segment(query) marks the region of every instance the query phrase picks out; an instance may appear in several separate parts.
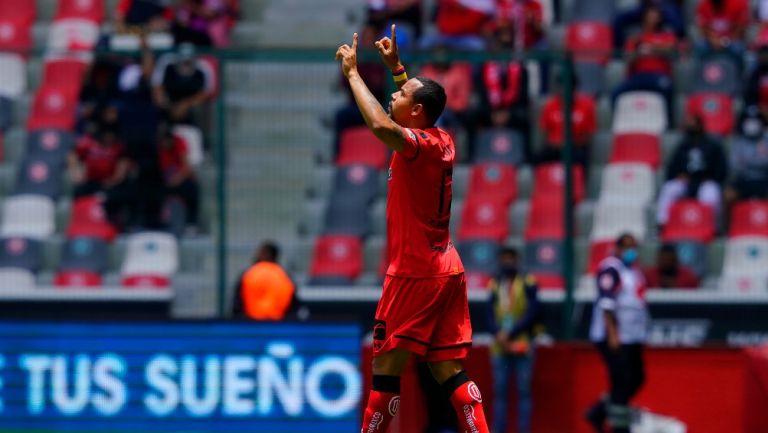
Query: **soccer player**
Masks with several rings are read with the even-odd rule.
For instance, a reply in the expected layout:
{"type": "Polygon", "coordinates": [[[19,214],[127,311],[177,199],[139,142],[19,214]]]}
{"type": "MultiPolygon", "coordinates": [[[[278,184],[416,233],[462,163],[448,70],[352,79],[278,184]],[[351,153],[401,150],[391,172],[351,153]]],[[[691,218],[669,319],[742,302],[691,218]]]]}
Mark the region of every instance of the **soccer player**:
{"type": "Polygon", "coordinates": [[[393,24],[391,38],[385,37],[375,43],[385,65],[390,68],[399,90],[392,94],[388,115],[369,90],[357,70],[358,35],[354,33],[352,45],[342,44],[336,54],[365,122],[374,134],[394,152],[390,165],[387,211],[387,247],[390,261],[376,313],[373,334],[373,374],[372,387],[363,419],[361,433],[385,433],[399,406],[400,376],[411,354],[421,357],[429,363],[430,370],[456,410],[461,433],[488,433],[480,391],[464,372],[462,363],[471,345],[471,330],[463,265],[450,239],[449,228],[455,148],[450,135],[434,126],[446,104],[445,91],[438,83],[424,77],[408,78],[399,58],[395,29],[393,24]]]}

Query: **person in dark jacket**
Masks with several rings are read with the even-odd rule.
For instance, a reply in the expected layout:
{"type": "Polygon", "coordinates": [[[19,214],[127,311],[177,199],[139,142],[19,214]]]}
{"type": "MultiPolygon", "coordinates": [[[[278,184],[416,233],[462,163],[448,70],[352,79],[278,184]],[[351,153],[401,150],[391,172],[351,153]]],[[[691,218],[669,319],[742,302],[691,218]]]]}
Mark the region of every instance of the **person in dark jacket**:
{"type": "Polygon", "coordinates": [[[534,338],[540,330],[539,324],[541,307],[538,298],[538,287],[534,277],[520,272],[518,265],[519,259],[518,253],[514,248],[506,247],[499,252],[499,274],[490,283],[492,295],[488,305],[488,329],[497,339],[492,349],[495,387],[494,414],[494,431],[498,433],[506,432],[508,417],[507,405],[510,374],[514,374],[516,379],[518,406],[518,433],[531,433],[531,418],[532,410],[531,383],[533,375],[534,355],[534,338]]]}
{"type": "Polygon", "coordinates": [[[684,121],[685,135],[674,151],[666,170],[666,181],[660,191],[658,205],[657,221],[660,226],[664,226],[668,221],[670,209],[675,201],[685,197],[694,198],[712,207],[718,216],[722,201],[721,192],[721,187],[727,176],[727,160],[721,144],[705,133],[702,118],[689,114],[684,121]]]}

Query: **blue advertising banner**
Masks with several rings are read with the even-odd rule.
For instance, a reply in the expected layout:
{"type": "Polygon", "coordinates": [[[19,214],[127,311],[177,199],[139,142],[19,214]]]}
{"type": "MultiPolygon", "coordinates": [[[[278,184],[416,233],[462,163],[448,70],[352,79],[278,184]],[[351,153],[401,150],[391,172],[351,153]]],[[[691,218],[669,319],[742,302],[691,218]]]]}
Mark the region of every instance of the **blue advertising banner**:
{"type": "Polygon", "coordinates": [[[359,369],[360,357],[360,333],[357,325],[223,323],[169,323],[162,324],[124,323],[0,323],[0,432],[178,432],[268,432],[272,433],[353,432],[359,429],[359,408],[362,385],[359,369]]]}

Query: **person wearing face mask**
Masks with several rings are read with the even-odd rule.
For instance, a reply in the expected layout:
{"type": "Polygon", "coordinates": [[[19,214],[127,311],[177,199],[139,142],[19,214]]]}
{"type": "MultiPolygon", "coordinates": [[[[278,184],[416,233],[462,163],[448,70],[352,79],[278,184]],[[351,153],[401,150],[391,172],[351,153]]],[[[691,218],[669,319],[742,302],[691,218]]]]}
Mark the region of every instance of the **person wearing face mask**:
{"type": "Polygon", "coordinates": [[[730,169],[733,174],[732,181],[726,189],[724,194],[727,210],[738,200],[753,199],[763,199],[768,198],[768,138],[765,134],[765,121],[758,107],[752,106],[746,108],[740,123],[740,130],[730,145],[729,152],[730,169]]]}
{"type": "Polygon", "coordinates": [[[643,272],[647,285],[652,288],[675,289],[694,289],[699,287],[699,281],[696,275],[687,267],[679,263],[677,251],[673,244],[665,244],[660,247],[658,252],[655,266],[645,268],[643,272]]]}
{"type": "Polygon", "coordinates": [[[160,58],[152,76],[153,98],[157,106],[163,110],[171,123],[181,123],[201,126],[200,116],[202,118],[201,108],[211,98],[213,87],[212,78],[202,62],[198,59],[195,47],[189,43],[183,43],[178,46],[177,52],[160,58]]]}
{"type": "Polygon", "coordinates": [[[597,432],[605,432],[606,421],[612,433],[629,433],[631,420],[629,402],[642,386],[645,378],[643,356],[643,349],[650,319],[644,295],[646,284],[644,278],[637,265],[639,253],[637,241],[632,234],[621,234],[615,244],[615,254],[600,261],[596,277],[597,285],[597,297],[594,304],[590,332],[590,340],[595,344],[608,371],[610,386],[608,395],[595,403],[587,412],[586,418],[597,432]]]}
{"type": "Polygon", "coordinates": [[[657,222],[661,228],[668,222],[670,210],[674,202],[684,197],[694,198],[713,208],[715,215],[719,215],[721,206],[721,187],[727,176],[727,167],[725,153],[720,143],[713,139],[705,133],[702,118],[689,114],[684,121],[685,135],[674,151],[666,170],[666,181],[661,188],[659,196],[657,216],[657,222]]]}
{"type": "Polygon", "coordinates": [[[493,432],[500,433],[506,432],[508,417],[507,407],[510,375],[514,374],[516,380],[518,405],[518,433],[531,433],[531,416],[532,412],[531,383],[533,374],[534,354],[533,340],[542,330],[540,323],[540,304],[538,298],[538,287],[534,277],[520,272],[518,265],[519,260],[518,253],[514,248],[506,247],[499,252],[499,274],[490,282],[491,296],[488,306],[488,328],[496,337],[496,341],[492,349],[495,387],[493,432]]]}

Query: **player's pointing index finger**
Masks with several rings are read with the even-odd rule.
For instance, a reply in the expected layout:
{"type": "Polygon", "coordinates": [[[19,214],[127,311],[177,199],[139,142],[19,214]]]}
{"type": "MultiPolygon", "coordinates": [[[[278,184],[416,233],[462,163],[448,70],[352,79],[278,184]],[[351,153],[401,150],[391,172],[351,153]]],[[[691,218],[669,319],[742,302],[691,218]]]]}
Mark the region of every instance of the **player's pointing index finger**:
{"type": "Polygon", "coordinates": [[[358,33],[354,33],[353,35],[352,50],[356,51],[358,46],[358,33]]]}
{"type": "Polygon", "coordinates": [[[396,24],[392,24],[391,29],[391,39],[393,46],[396,46],[397,41],[396,36],[396,24]]]}

